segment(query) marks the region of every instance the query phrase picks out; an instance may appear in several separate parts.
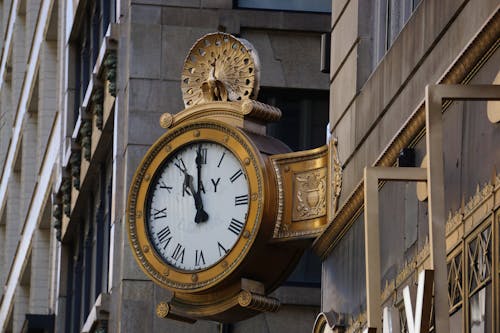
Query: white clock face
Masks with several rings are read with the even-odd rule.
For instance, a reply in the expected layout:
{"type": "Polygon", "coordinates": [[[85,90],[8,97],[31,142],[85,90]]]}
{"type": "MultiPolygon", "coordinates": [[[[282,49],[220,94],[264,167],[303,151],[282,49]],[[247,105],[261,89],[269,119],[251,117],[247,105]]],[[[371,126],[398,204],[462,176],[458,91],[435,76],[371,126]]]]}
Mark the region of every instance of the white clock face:
{"type": "Polygon", "coordinates": [[[249,197],[248,183],[245,170],[232,152],[220,144],[207,141],[201,141],[183,146],[172,154],[163,164],[153,178],[149,188],[146,212],[146,223],[150,240],[159,256],[170,265],[182,270],[194,271],[210,267],[222,259],[232,248],[245,229],[246,216],[248,211],[249,197]]]}

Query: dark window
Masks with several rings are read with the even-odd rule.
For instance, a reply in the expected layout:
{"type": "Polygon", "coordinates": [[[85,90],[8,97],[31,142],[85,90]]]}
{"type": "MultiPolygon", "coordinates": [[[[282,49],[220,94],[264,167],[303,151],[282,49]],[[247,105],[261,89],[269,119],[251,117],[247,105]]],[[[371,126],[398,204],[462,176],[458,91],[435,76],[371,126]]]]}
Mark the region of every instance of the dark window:
{"type": "Polygon", "coordinates": [[[79,27],[79,33],[73,38],[72,45],[75,52],[74,61],[72,67],[75,83],[74,124],[78,117],[79,109],[84,98],[95,63],[96,63],[100,48],[108,27],[109,23],[115,20],[115,0],[98,0],[96,1],[90,1],[86,6],[81,16],[81,22],[74,25],[79,27]]]}
{"type": "Polygon", "coordinates": [[[326,127],[328,122],[329,96],[328,91],[291,89],[269,88],[262,88],[259,94],[259,100],[267,104],[280,108],[282,112],[282,117],[279,122],[268,124],[268,135],[278,138],[289,146],[292,150],[297,151],[315,148],[326,144],[326,127]]]}
{"type": "Polygon", "coordinates": [[[285,1],[281,0],[269,0],[265,1],[261,0],[235,0],[235,6],[241,8],[264,9],[276,10],[295,11],[318,12],[323,12],[327,13],[331,12],[332,0],[289,0],[285,1]]]}
{"type": "Polygon", "coordinates": [[[66,306],[66,332],[79,332],[90,312],[98,296],[108,290],[109,264],[109,242],[111,219],[111,200],[112,166],[111,159],[100,164],[95,172],[99,173],[95,176],[94,187],[86,196],[87,207],[83,214],[82,219],[78,224],[73,241],[67,245],[68,253],[67,290],[68,300],[66,306]]]}
{"type": "MultiPolygon", "coordinates": [[[[279,139],[288,145],[292,150],[297,151],[310,149],[319,147],[326,144],[326,127],[328,122],[329,112],[329,91],[273,88],[262,88],[259,94],[259,100],[267,104],[278,107],[282,112],[282,117],[280,121],[268,125],[267,129],[268,135],[272,136],[279,139]]],[[[321,286],[321,261],[311,250],[307,250],[303,256],[295,269],[289,277],[286,284],[291,285],[321,286]]]]}

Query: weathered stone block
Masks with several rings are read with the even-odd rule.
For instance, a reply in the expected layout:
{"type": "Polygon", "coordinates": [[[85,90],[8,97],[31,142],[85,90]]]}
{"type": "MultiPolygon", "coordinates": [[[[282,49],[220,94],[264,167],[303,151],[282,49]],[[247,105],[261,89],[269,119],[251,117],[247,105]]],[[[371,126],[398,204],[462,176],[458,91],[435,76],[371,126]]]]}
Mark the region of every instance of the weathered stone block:
{"type": "Polygon", "coordinates": [[[344,12],[338,21],[332,32],[332,57],[330,73],[331,77],[333,76],[347,56],[353,45],[356,41],[358,36],[358,6],[357,1],[351,1],[347,6],[344,12]]]}
{"type": "Polygon", "coordinates": [[[356,73],[357,60],[356,53],[356,48],[349,56],[332,83],[330,93],[330,122],[332,125],[336,123],[349,106],[356,94],[356,77],[352,74],[356,73]]]}
{"type": "Polygon", "coordinates": [[[130,39],[130,76],[136,78],[152,78],[156,79],[160,78],[161,50],[160,46],[162,37],[161,34],[161,25],[155,24],[138,24],[131,24],[130,39]]]}
{"type": "Polygon", "coordinates": [[[180,79],[185,57],[178,54],[187,55],[190,49],[195,42],[204,35],[208,33],[214,32],[214,29],[204,28],[181,27],[177,26],[162,26],[162,35],[161,48],[162,52],[161,67],[161,78],[168,80],[180,80],[180,79]]]}
{"type": "Polygon", "coordinates": [[[131,23],[134,24],[138,23],[147,24],[161,24],[161,7],[157,6],[132,5],[130,13],[131,17],[131,23]]]}
{"type": "MultiPolygon", "coordinates": [[[[130,110],[141,112],[162,112],[176,113],[185,108],[182,100],[182,95],[180,87],[180,80],[172,81],[137,79],[131,79],[129,83],[129,104],[130,110]]],[[[179,79],[180,77],[180,70],[179,72],[179,79]]]]}

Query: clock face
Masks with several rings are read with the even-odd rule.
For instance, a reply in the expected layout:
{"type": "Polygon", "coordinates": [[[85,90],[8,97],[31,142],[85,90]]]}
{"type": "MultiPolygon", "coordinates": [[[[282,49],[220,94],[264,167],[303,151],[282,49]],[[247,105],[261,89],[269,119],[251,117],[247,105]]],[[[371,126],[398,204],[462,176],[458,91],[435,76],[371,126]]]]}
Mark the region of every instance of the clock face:
{"type": "Polygon", "coordinates": [[[249,206],[249,187],[245,169],[233,152],[221,144],[211,141],[195,141],[182,146],[170,154],[158,169],[153,177],[148,191],[146,211],[146,226],[149,239],[157,254],[169,265],[184,271],[197,271],[210,267],[223,259],[234,246],[245,228],[249,206]]]}
{"type": "Polygon", "coordinates": [[[127,231],[135,259],[146,274],[160,285],[172,290],[193,293],[210,289],[234,278],[240,272],[237,268],[247,267],[247,260],[260,244],[256,242],[260,234],[271,229],[261,229],[265,208],[264,163],[259,152],[243,131],[212,120],[201,122],[188,122],[168,131],[147,152],[137,170],[131,184],[127,209],[127,231]]]}

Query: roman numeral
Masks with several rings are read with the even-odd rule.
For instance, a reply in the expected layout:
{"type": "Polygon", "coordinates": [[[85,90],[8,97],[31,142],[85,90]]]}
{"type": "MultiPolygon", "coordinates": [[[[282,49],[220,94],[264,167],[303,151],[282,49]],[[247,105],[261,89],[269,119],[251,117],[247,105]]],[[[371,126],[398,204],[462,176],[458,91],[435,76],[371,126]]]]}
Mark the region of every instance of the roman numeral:
{"type": "Polygon", "coordinates": [[[236,173],[231,176],[230,179],[231,183],[234,183],[243,173],[243,172],[240,168],[236,173]]]}
{"type": "Polygon", "coordinates": [[[171,233],[169,227],[170,226],[167,226],[164,228],[157,234],[160,244],[166,242],[163,247],[165,250],[172,238],[170,235],[171,233]]]}
{"type": "Polygon", "coordinates": [[[211,181],[214,187],[214,192],[217,192],[217,187],[219,183],[221,178],[219,177],[216,181],[213,179],[211,179],[211,181]]]}
{"type": "Polygon", "coordinates": [[[185,251],[185,249],[182,245],[178,243],[171,256],[174,260],[179,261],[180,258],[180,262],[183,263],[185,251]]]}
{"type": "Polygon", "coordinates": [[[248,195],[240,195],[235,197],[235,206],[242,205],[248,205],[248,195]]]}
{"type": "Polygon", "coordinates": [[[161,218],[166,218],[167,216],[167,208],[162,209],[160,210],[153,208],[153,217],[155,220],[161,218]]]}
{"type": "Polygon", "coordinates": [[[202,148],[196,153],[200,155],[197,156],[197,158],[200,158],[200,164],[206,164],[207,162],[207,148],[202,148]]]}
{"type": "Polygon", "coordinates": [[[167,185],[164,181],[160,180],[159,183],[160,186],[158,186],[162,189],[166,189],[170,194],[173,187],[169,186],[167,186],[167,185]]]}
{"type": "Polygon", "coordinates": [[[244,223],[233,218],[230,223],[228,230],[232,232],[236,235],[238,236],[241,232],[243,228],[244,224],[244,223]]]}
{"type": "Polygon", "coordinates": [[[224,246],[218,242],[218,246],[219,254],[220,257],[225,256],[223,255],[227,254],[228,250],[224,248],[224,246]]]}
{"type": "Polygon", "coordinates": [[[204,256],[202,250],[195,250],[195,266],[205,265],[205,261],[204,256]]]}
{"type": "Polygon", "coordinates": [[[180,163],[175,163],[174,161],[174,164],[183,174],[187,169],[184,162],[181,158],[176,157],[176,160],[180,163]],[[182,167],[181,165],[182,163],[182,167]]]}
{"type": "Polygon", "coordinates": [[[218,163],[217,167],[219,168],[225,155],[225,152],[223,152],[221,157],[218,163]]]}

